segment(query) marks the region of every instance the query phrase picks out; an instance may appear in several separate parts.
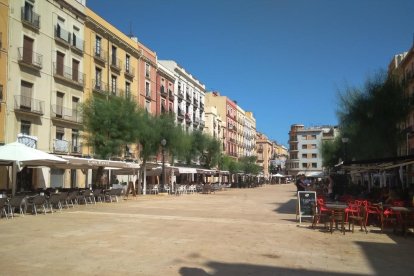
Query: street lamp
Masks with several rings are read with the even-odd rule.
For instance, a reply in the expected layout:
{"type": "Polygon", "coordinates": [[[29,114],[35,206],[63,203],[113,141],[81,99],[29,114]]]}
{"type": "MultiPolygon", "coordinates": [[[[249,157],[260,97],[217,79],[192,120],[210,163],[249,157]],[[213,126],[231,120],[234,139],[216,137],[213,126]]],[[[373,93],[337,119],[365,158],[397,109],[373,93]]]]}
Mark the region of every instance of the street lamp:
{"type": "Polygon", "coordinates": [[[343,138],[341,139],[343,144],[344,144],[344,160],[346,163],[347,159],[347,145],[349,141],[349,138],[345,137],[341,137],[343,138]]]}
{"type": "Polygon", "coordinates": [[[163,192],[164,192],[165,180],[165,147],[167,143],[166,139],[162,139],[161,141],[162,151],[162,173],[161,186],[160,191],[163,192]]]}

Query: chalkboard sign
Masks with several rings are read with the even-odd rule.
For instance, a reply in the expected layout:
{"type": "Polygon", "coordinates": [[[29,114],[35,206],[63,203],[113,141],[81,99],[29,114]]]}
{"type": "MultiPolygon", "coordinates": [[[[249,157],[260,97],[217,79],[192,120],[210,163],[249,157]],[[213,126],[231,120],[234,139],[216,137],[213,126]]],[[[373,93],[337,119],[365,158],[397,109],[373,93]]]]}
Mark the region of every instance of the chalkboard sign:
{"type": "Polygon", "coordinates": [[[298,204],[297,215],[299,215],[299,220],[300,224],[301,222],[302,217],[312,217],[313,215],[313,206],[316,205],[316,192],[312,191],[298,191],[298,204]]]}

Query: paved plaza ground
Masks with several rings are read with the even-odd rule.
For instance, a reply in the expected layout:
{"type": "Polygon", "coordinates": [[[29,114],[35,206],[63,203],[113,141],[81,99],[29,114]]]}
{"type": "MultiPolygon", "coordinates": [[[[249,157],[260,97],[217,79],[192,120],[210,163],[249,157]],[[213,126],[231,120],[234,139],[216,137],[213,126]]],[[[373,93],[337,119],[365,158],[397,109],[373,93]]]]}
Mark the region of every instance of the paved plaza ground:
{"type": "Polygon", "coordinates": [[[309,221],[298,225],[295,219],[295,186],[291,184],[279,185],[269,185],[252,189],[232,189],[211,194],[198,194],[179,196],[144,196],[115,203],[103,203],[66,209],[59,213],[36,216],[32,215],[0,220],[0,275],[288,275],[412,275],[414,268],[414,236],[404,237],[390,233],[381,234],[378,228],[371,227],[368,234],[359,231],[347,232],[345,236],[338,232],[331,234],[319,229],[309,229],[309,221]]]}

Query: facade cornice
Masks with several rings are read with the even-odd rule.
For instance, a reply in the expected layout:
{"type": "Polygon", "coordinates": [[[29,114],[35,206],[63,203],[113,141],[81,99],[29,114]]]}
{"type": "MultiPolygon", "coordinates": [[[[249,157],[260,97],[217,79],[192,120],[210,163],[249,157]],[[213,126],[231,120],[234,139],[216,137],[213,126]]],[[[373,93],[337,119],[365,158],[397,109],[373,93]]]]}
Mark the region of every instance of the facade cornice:
{"type": "Polygon", "coordinates": [[[63,0],[54,0],[55,2],[68,10],[77,16],[84,20],[86,19],[86,14],[78,9],[74,7],[67,2],[63,0]]]}

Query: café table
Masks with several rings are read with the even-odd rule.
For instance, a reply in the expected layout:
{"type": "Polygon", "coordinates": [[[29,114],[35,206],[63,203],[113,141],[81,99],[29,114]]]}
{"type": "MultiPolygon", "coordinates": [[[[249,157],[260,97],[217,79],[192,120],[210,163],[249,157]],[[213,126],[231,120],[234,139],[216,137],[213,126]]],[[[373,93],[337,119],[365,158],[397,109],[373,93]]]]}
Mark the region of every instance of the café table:
{"type": "Polygon", "coordinates": [[[333,231],[333,224],[335,221],[336,227],[337,230],[338,228],[338,222],[342,223],[341,224],[341,230],[345,235],[345,209],[349,206],[345,203],[341,202],[330,202],[325,204],[325,206],[330,212],[330,226],[331,234],[333,231]]]}
{"type": "Polygon", "coordinates": [[[401,223],[402,233],[405,236],[407,233],[407,227],[410,223],[414,223],[414,220],[411,216],[411,218],[408,216],[414,214],[414,208],[412,207],[405,207],[397,206],[393,206],[388,208],[392,210],[392,211],[400,214],[401,215],[401,219],[399,222],[401,223]]]}

